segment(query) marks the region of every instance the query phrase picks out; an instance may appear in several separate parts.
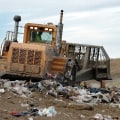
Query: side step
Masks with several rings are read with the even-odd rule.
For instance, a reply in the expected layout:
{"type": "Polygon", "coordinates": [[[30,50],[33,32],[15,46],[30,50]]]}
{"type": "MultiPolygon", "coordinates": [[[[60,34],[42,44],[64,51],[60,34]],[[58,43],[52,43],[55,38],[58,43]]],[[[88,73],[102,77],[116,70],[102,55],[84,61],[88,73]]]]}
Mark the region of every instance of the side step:
{"type": "Polygon", "coordinates": [[[53,74],[58,73],[64,73],[65,68],[67,61],[67,59],[63,57],[57,57],[53,58],[53,60],[51,66],[50,72],[53,74]]]}

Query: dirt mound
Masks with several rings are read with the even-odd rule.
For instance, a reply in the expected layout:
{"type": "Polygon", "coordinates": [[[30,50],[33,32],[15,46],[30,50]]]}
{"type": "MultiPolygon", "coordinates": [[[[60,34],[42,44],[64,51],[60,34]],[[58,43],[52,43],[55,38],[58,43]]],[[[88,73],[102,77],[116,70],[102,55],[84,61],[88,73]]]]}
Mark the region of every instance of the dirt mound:
{"type": "Polygon", "coordinates": [[[111,74],[113,81],[115,79],[119,80],[118,79],[120,80],[120,58],[118,59],[111,59],[110,66],[111,74]]]}

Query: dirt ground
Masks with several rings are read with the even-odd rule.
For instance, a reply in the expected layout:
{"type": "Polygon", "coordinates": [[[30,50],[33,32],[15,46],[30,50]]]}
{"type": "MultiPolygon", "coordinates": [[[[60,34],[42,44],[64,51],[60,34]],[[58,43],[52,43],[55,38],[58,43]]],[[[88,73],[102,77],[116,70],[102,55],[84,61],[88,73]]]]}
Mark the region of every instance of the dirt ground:
{"type": "MultiPolygon", "coordinates": [[[[2,94],[0,92],[0,120],[50,120],[48,119],[55,120],[96,120],[92,118],[98,113],[104,115],[109,115],[113,117],[117,117],[118,118],[112,120],[119,120],[120,118],[120,108],[114,107],[109,106],[111,105],[104,104],[94,105],[93,108],[95,109],[85,110],[79,110],[75,108],[69,108],[66,106],[65,105],[69,103],[71,103],[71,101],[62,97],[56,98],[49,95],[45,95],[43,92],[42,95],[39,91],[35,91],[33,94],[32,98],[24,98],[14,94],[10,91],[9,91],[2,94]],[[34,107],[44,108],[48,108],[50,106],[54,106],[57,113],[56,115],[52,117],[40,116],[26,116],[16,117],[11,115],[11,113],[16,112],[28,111],[30,109],[34,107]],[[30,106],[20,106],[23,104],[33,104],[30,106]]],[[[120,89],[120,59],[112,59],[111,62],[111,71],[112,79],[114,80],[105,81],[106,86],[115,87],[119,87],[120,89]]],[[[90,83],[88,84],[94,84],[99,86],[99,82],[93,80],[88,82],[90,83]]]]}

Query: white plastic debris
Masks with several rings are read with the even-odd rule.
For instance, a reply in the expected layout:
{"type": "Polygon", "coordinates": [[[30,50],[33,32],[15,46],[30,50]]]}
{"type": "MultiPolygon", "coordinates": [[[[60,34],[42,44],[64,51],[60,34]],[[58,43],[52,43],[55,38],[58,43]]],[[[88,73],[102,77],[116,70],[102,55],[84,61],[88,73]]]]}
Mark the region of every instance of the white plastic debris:
{"type": "Polygon", "coordinates": [[[120,110],[120,104],[118,103],[119,104],[111,103],[110,106],[114,108],[119,108],[120,110]]]}
{"type": "Polygon", "coordinates": [[[85,116],[81,114],[80,117],[81,118],[85,118],[85,116]]]}
{"type": "Polygon", "coordinates": [[[44,87],[40,81],[38,84],[39,91],[43,91],[44,89],[44,87]]]}
{"type": "Polygon", "coordinates": [[[109,115],[104,115],[97,113],[93,118],[97,120],[113,120],[111,116],[109,115]]]}
{"type": "Polygon", "coordinates": [[[87,102],[91,101],[92,97],[89,95],[81,95],[77,96],[71,96],[70,99],[71,99],[75,102],[80,103],[87,102]]]}
{"type": "Polygon", "coordinates": [[[43,115],[48,117],[52,117],[56,115],[57,113],[54,107],[55,106],[50,106],[50,107],[42,109],[39,109],[38,113],[40,116],[44,116],[43,115]]]}
{"type": "Polygon", "coordinates": [[[50,106],[47,110],[47,117],[51,117],[56,115],[57,113],[54,107],[52,106],[50,106]]]}
{"type": "Polygon", "coordinates": [[[0,93],[4,93],[6,91],[4,89],[0,89],[0,93]]]}
{"type": "Polygon", "coordinates": [[[4,88],[7,88],[5,89],[10,90],[12,88],[11,83],[13,82],[9,81],[5,81],[4,84],[4,88]]]}
{"type": "Polygon", "coordinates": [[[87,90],[85,89],[79,89],[79,94],[82,95],[87,95],[87,90]]]}
{"type": "Polygon", "coordinates": [[[103,118],[102,114],[97,113],[94,117],[95,119],[99,120],[103,120],[103,118]]]}
{"type": "Polygon", "coordinates": [[[33,120],[33,118],[31,117],[29,118],[27,119],[29,120],[33,120]]]}
{"type": "Polygon", "coordinates": [[[28,107],[30,105],[28,104],[23,104],[22,102],[21,106],[24,107],[28,107]]]}
{"type": "Polygon", "coordinates": [[[30,97],[32,93],[25,87],[21,86],[16,86],[12,88],[12,91],[18,94],[22,97],[30,97]]]}

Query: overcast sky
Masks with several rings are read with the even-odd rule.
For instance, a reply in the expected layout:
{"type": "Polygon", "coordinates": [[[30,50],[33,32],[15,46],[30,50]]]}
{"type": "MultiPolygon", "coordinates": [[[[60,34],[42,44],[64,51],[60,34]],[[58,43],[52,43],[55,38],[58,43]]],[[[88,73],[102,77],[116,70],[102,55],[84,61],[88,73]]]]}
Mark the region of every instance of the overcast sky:
{"type": "Polygon", "coordinates": [[[110,58],[120,58],[120,0],[58,0],[19,0],[21,1],[15,0],[0,0],[0,43],[2,42],[5,37],[6,31],[9,30],[14,30],[14,23],[13,19],[14,15],[19,15],[22,17],[22,21],[20,22],[20,26],[24,26],[25,22],[44,23],[53,22],[54,24],[58,24],[60,11],[62,8],[64,11],[64,16],[63,20],[64,26],[63,35],[63,39],[69,42],[74,43],[88,44],[104,46],[110,58]]]}

